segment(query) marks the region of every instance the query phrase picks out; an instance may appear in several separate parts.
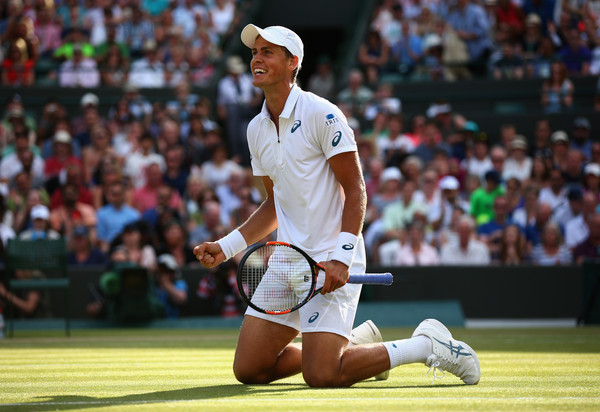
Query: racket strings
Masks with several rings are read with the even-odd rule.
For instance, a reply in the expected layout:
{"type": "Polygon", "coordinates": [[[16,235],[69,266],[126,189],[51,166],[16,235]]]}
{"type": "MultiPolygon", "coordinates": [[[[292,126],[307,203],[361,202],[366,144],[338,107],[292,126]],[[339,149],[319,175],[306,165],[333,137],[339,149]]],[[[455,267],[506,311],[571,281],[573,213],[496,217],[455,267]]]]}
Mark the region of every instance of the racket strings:
{"type": "Polygon", "coordinates": [[[284,311],[292,308],[305,300],[310,291],[311,281],[311,268],[305,258],[295,250],[284,245],[276,244],[269,244],[256,249],[243,263],[241,279],[243,290],[254,305],[266,311],[284,311]]]}

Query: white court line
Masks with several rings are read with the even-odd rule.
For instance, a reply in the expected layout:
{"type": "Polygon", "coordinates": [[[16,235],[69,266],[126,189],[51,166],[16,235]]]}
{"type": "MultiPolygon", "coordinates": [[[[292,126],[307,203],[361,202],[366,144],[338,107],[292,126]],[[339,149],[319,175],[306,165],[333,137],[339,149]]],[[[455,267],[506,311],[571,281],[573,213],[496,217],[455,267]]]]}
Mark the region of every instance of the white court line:
{"type": "Polygon", "coordinates": [[[71,406],[94,405],[129,405],[180,402],[209,402],[230,403],[245,402],[243,403],[262,402],[286,402],[309,401],[344,401],[348,402],[359,401],[445,401],[466,401],[475,400],[518,401],[545,400],[549,401],[564,400],[600,400],[600,396],[590,397],[583,396],[545,397],[494,397],[482,396],[480,397],[390,397],[376,398],[370,397],[350,398],[346,397],[332,398],[319,397],[315,398],[252,398],[234,399],[226,398],[204,399],[178,399],[123,401],[76,401],[54,402],[38,402],[10,403],[0,404],[0,408],[6,406],[71,406]]]}

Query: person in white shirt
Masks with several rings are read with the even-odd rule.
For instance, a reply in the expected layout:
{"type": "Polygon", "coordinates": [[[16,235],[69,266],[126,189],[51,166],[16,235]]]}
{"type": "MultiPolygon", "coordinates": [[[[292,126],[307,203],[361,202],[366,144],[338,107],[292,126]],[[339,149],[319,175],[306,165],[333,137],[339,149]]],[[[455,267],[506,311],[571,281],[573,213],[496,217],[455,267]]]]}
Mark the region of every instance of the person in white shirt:
{"type": "Polygon", "coordinates": [[[58,79],[60,87],[77,87],[92,88],[100,86],[100,74],[95,59],[84,57],[82,51],[82,46],[76,43],[73,47],[73,58],[62,63],[59,69],[58,79]]]}
{"type": "MultiPolygon", "coordinates": [[[[353,132],[344,115],[335,105],[311,93],[302,90],[294,83],[304,55],[304,46],[297,34],[285,27],[273,26],[262,29],[250,24],[242,30],[241,41],[253,51],[251,66],[254,84],[265,92],[265,100],[262,110],[251,122],[248,128],[248,138],[254,174],[262,178],[267,196],[264,202],[240,227],[216,242],[204,242],[193,249],[197,259],[206,267],[213,267],[231,258],[277,229],[277,240],[297,245],[324,267],[317,281],[323,292],[298,310],[284,315],[267,315],[250,308],[246,312],[239,336],[233,368],[236,379],[245,384],[267,383],[302,372],[303,378],[310,387],[336,387],[347,386],[382,373],[401,364],[420,362],[458,374],[467,384],[477,384],[480,374],[478,360],[468,345],[453,340],[448,330],[438,321],[424,320],[410,339],[364,345],[353,339],[352,327],[361,289],[360,285],[346,284],[350,273],[362,273],[366,268],[366,255],[361,233],[366,207],[366,192],[353,132]],[[454,365],[445,362],[451,355],[447,346],[433,346],[433,336],[455,348],[462,344],[461,354],[454,365]],[[302,347],[291,344],[302,331],[302,347]]],[[[364,342],[382,342],[371,334],[364,342]]]]}
{"type": "Polygon", "coordinates": [[[553,211],[554,211],[563,204],[567,202],[567,196],[568,188],[564,185],[565,181],[562,170],[555,168],[550,171],[550,175],[549,179],[550,185],[541,189],[539,195],[538,203],[545,203],[549,205],[553,211]]]}
{"type": "Polygon", "coordinates": [[[484,243],[476,239],[474,235],[475,223],[471,216],[463,215],[459,220],[457,228],[458,236],[458,242],[450,242],[445,244],[441,250],[441,264],[446,265],[488,265],[491,259],[489,250],[484,243]]]}
{"type": "Polygon", "coordinates": [[[521,134],[514,137],[509,146],[509,156],[505,162],[502,176],[504,180],[507,180],[514,177],[522,182],[531,176],[532,160],[527,154],[528,148],[527,140],[521,134]]]}
{"type": "Polygon", "coordinates": [[[158,58],[157,45],[154,40],[147,40],[142,47],[146,56],[133,62],[128,77],[129,81],[129,85],[139,88],[161,88],[166,86],[166,79],[164,65],[158,58]]]}

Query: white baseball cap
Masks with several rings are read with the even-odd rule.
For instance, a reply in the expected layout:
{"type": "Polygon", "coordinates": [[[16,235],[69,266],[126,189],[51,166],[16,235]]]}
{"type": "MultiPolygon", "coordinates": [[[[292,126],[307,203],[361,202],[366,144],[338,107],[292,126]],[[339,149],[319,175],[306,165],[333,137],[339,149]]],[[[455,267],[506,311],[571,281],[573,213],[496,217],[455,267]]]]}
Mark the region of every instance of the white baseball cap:
{"type": "Polygon", "coordinates": [[[381,182],[384,182],[390,180],[395,180],[400,181],[402,178],[402,174],[400,170],[396,167],[389,167],[385,169],[384,169],[382,173],[380,178],[381,182]]]}
{"type": "Polygon", "coordinates": [[[241,40],[248,48],[253,48],[256,38],[260,36],[267,41],[274,44],[285,47],[291,54],[298,57],[298,67],[301,67],[304,53],[304,49],[303,42],[297,34],[288,28],[281,26],[270,26],[262,29],[252,24],[248,24],[241,32],[241,40]]]}
{"type": "Polygon", "coordinates": [[[442,190],[455,190],[459,189],[460,185],[458,180],[453,176],[448,175],[442,178],[439,183],[439,188],[442,190]]]}
{"type": "Polygon", "coordinates": [[[39,219],[48,220],[50,215],[49,210],[46,206],[39,204],[34,206],[33,206],[30,213],[31,220],[39,219]]]}
{"type": "Polygon", "coordinates": [[[590,163],[585,166],[584,173],[586,175],[591,174],[600,177],[600,165],[599,165],[596,163],[590,163]]]}

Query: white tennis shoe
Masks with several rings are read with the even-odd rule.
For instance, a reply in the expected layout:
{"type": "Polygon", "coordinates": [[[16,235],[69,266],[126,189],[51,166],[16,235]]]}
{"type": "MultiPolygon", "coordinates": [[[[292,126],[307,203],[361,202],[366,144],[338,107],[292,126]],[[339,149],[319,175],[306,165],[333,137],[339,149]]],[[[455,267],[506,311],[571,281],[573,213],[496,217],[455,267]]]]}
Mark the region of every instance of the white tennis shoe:
{"type": "MultiPolygon", "coordinates": [[[[350,341],[352,345],[357,345],[373,343],[379,343],[384,341],[380,332],[376,326],[370,319],[366,321],[352,330],[351,334],[350,341]]],[[[376,375],[375,378],[377,380],[387,380],[389,377],[389,370],[376,375]]]]}
{"type": "Polygon", "coordinates": [[[436,370],[447,371],[459,377],[465,384],[474,385],[478,383],[480,379],[480,364],[477,356],[474,350],[464,342],[455,340],[448,329],[440,322],[434,319],[426,319],[416,328],[412,336],[424,335],[430,338],[432,342],[433,353],[426,359],[426,366],[429,366],[429,370],[433,369],[434,382],[436,378],[442,379],[443,375],[440,377],[436,376],[436,370]]]}

